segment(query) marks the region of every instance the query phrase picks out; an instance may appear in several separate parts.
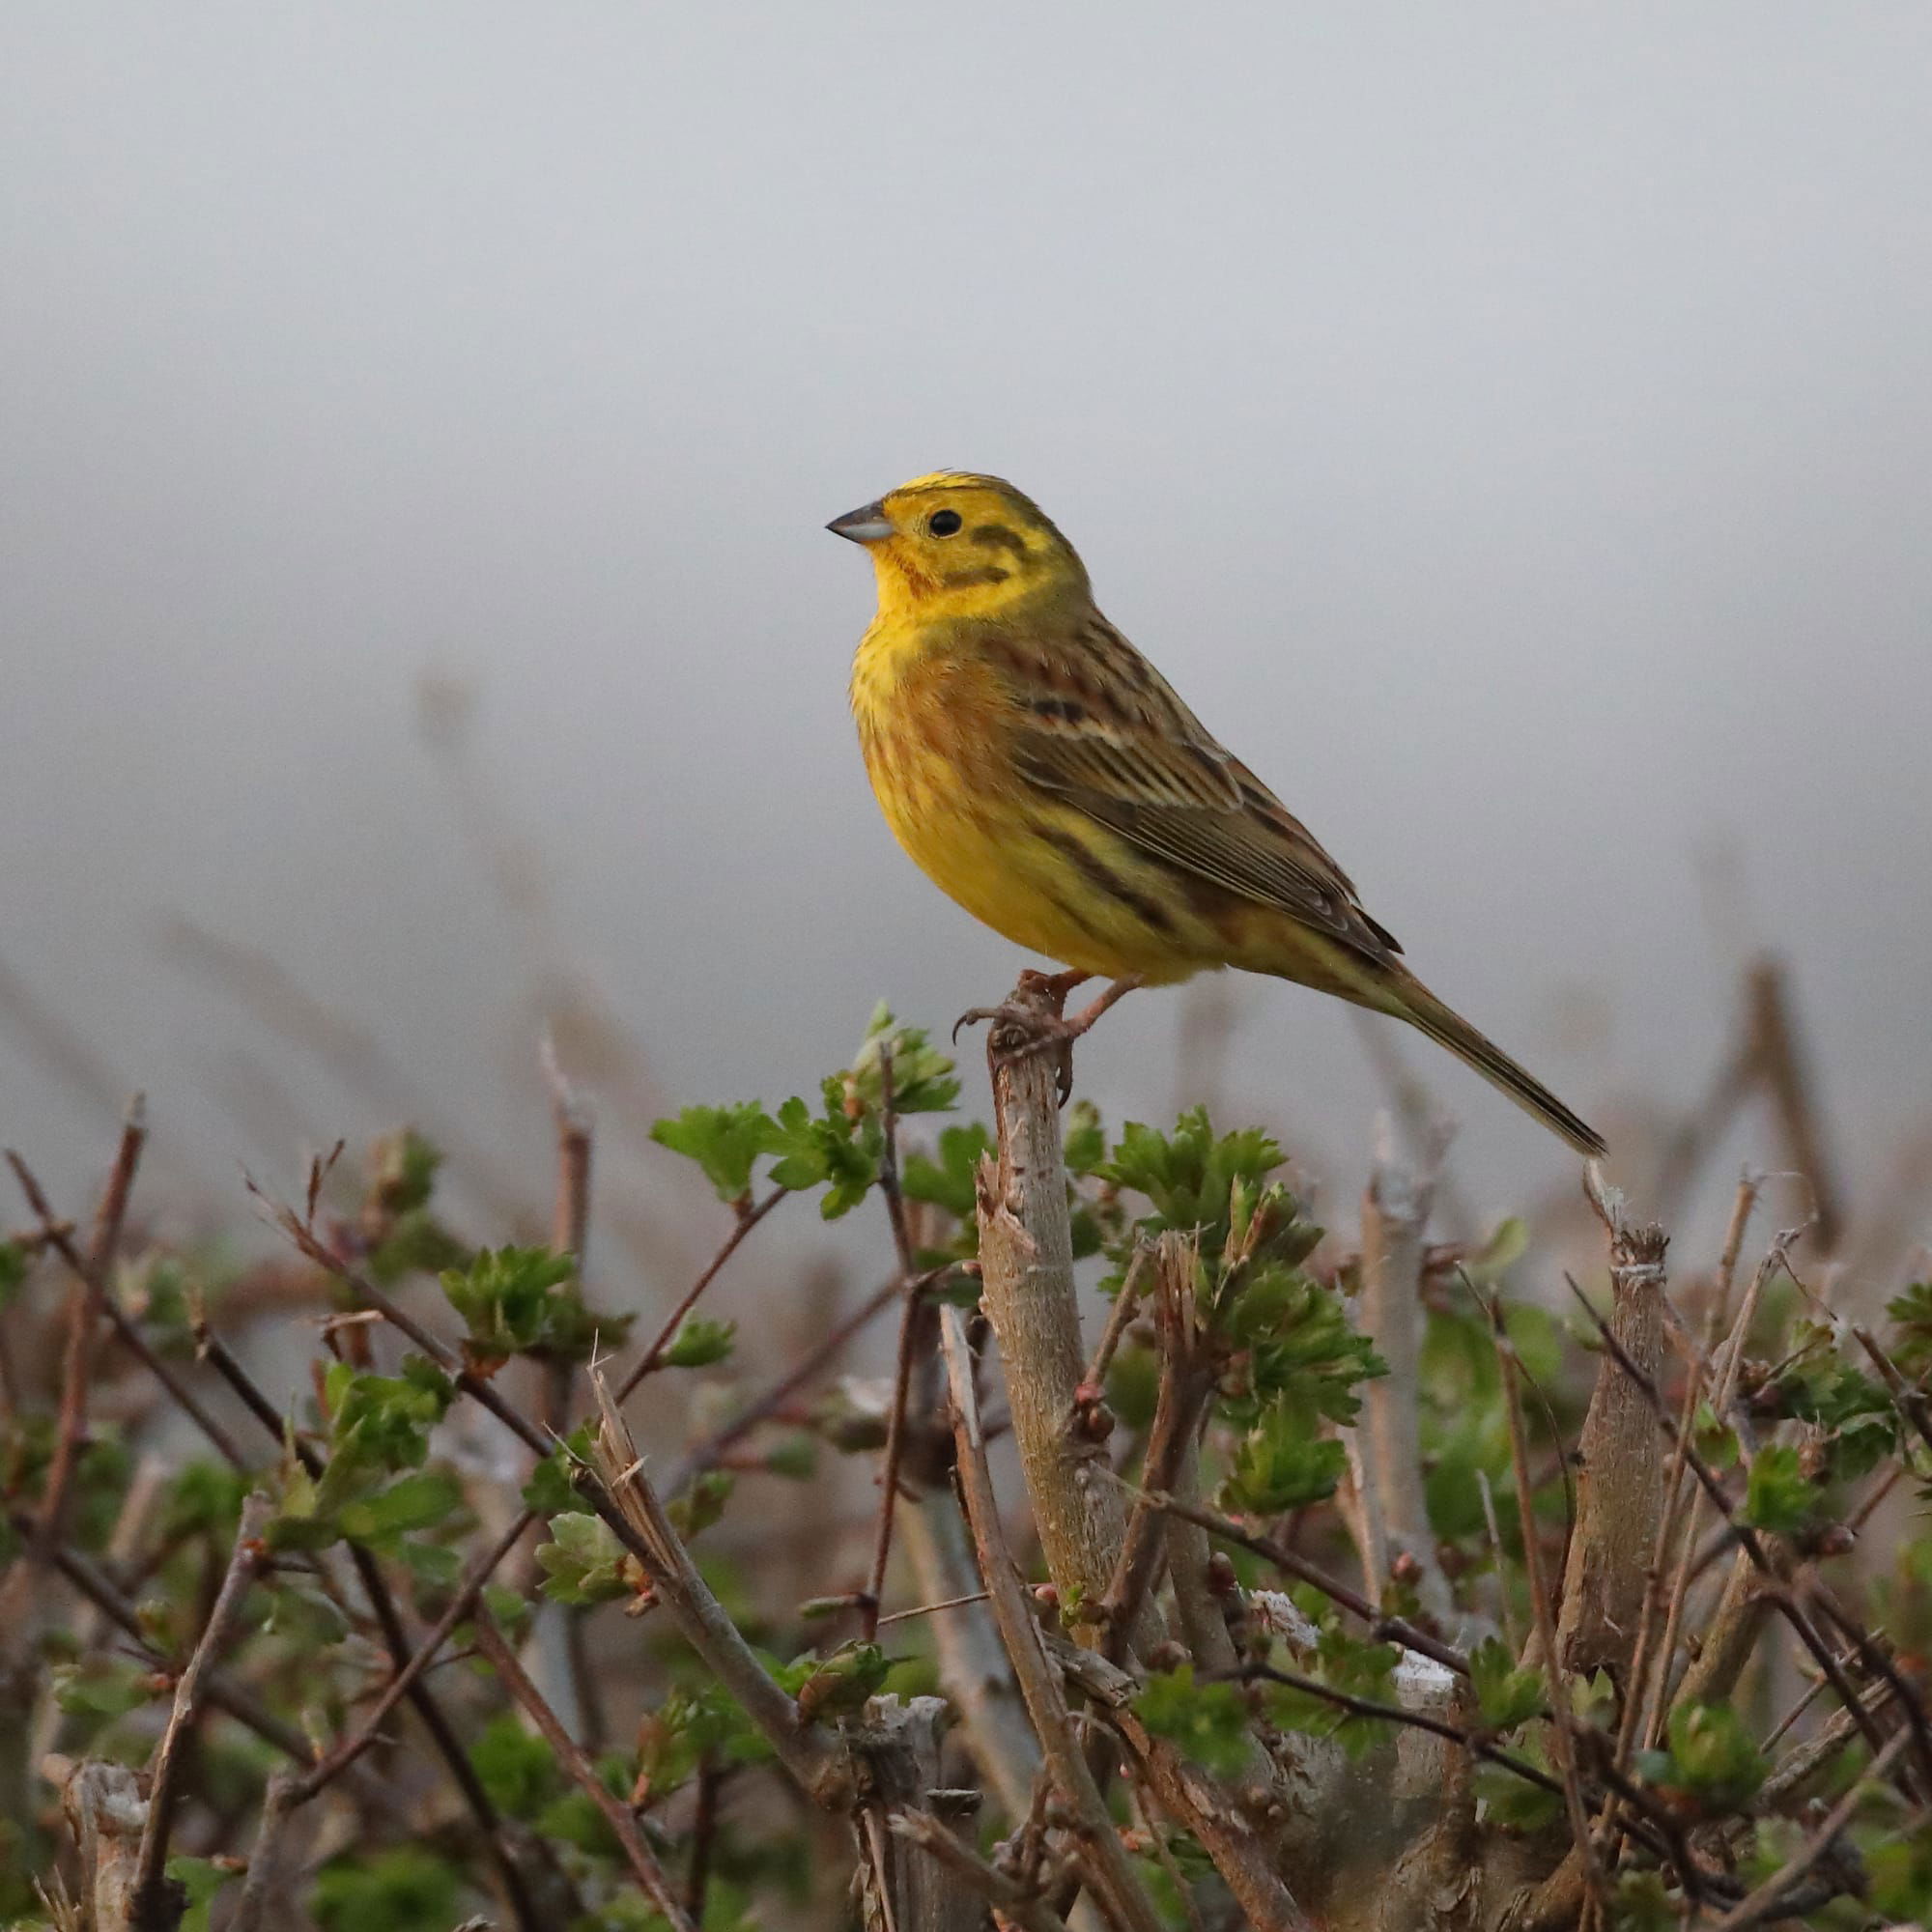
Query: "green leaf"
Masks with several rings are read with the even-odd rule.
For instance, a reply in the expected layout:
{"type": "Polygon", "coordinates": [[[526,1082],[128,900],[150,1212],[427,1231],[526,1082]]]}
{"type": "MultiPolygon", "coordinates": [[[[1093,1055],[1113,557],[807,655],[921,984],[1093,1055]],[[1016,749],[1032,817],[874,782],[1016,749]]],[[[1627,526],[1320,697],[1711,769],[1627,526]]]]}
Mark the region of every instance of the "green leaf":
{"type": "Polygon", "coordinates": [[[1192,1664],[1184,1664],[1172,1671],[1152,1673],[1133,1702],[1137,1714],[1149,1731],[1173,1743],[1183,1754],[1217,1776],[1235,1776],[1246,1766],[1250,1752],[1249,1710],[1237,1686],[1223,1683],[1196,1684],[1192,1664]]]}
{"type": "Polygon", "coordinates": [[[733,1350],[737,1324],[734,1321],[715,1321],[689,1315],[681,1324],[661,1358],[665,1365],[677,1368],[700,1368],[713,1365],[727,1358],[733,1350]]]}
{"type": "Polygon", "coordinates": [[[735,1487],[735,1476],[729,1470],[709,1470],[697,1476],[689,1489],[668,1506],[667,1514],[680,1537],[689,1543],[721,1518],[735,1487]]]}
{"type": "Polygon", "coordinates": [[[236,1874],[233,1870],[216,1864],[209,1859],[179,1855],[168,1858],[165,1864],[165,1875],[182,1886],[186,1895],[185,1911],[178,1925],[178,1932],[208,1932],[212,1900],[236,1874]]]}
{"type": "Polygon", "coordinates": [[[543,1248],[507,1246],[497,1250],[481,1250],[466,1270],[448,1269],[440,1277],[445,1295],[468,1328],[466,1352],[478,1361],[499,1361],[533,1348],[544,1335],[552,1293],[575,1276],[574,1258],[543,1248]]]}
{"type": "Polygon", "coordinates": [[[548,1743],[526,1729],[519,1717],[506,1710],[491,1719],[469,1748],[469,1755],[488,1795],[498,1808],[512,1817],[530,1822],[566,1788],[548,1743]]]}
{"type": "Polygon", "coordinates": [[[235,1470],[229,1463],[209,1459],[189,1463],[170,1486],[161,1518],[163,1541],[174,1544],[198,1535],[232,1543],[242,1501],[254,1480],[247,1472],[235,1470]]]}
{"type": "Polygon", "coordinates": [[[859,1643],[845,1647],[828,1659],[803,1658],[774,1673],[797,1699],[802,1717],[808,1721],[855,1713],[882,1690],[895,1661],[874,1644],[859,1643]]]}
{"type": "MultiPolygon", "coordinates": [[[[1560,1792],[1549,1791],[1502,1767],[1485,1761],[1476,1768],[1476,1787],[1483,1811],[1492,1825],[1529,1834],[1541,1834],[1563,1818],[1565,1801],[1560,1792]]],[[[1540,1735],[1531,1734],[1511,1748],[1511,1753],[1548,1775],[1552,1771],[1540,1735]]]]}
{"type": "Polygon", "coordinates": [[[377,1206],[388,1216],[411,1215],[429,1207],[437,1175],[444,1160],[442,1152],[413,1128],[381,1137],[370,1151],[370,1192],[377,1206]]]}
{"type": "Polygon", "coordinates": [[[405,1357],[399,1377],[388,1378],[358,1370],[344,1360],[332,1363],[326,1375],[324,1392],[330,1418],[331,1469],[349,1466],[393,1472],[420,1466],[427,1457],[429,1431],[441,1420],[455,1395],[455,1384],[438,1366],[418,1354],[405,1357]]]}
{"type": "Polygon", "coordinates": [[[1760,1450],[1751,1466],[1741,1520],[1769,1533],[1784,1536],[1799,1536],[1813,1525],[1821,1511],[1820,1488],[1803,1473],[1799,1449],[1789,1444],[1769,1444],[1760,1450]]]}
{"type": "Polygon", "coordinates": [[[749,1193],[754,1165],[759,1156],[778,1151],[781,1142],[781,1130],[761,1103],[751,1101],[730,1105],[687,1107],[674,1119],[659,1120],[650,1130],[653,1141],[698,1163],[723,1201],[737,1202],[749,1193]]]}
{"type": "Polygon", "coordinates": [[[1092,1102],[1083,1098],[1073,1102],[1065,1119],[1063,1132],[1063,1158],[1070,1174],[1083,1178],[1095,1174],[1106,1157],[1106,1137],[1100,1115],[1092,1102]]]}
{"type": "Polygon", "coordinates": [[[1269,1517],[1323,1499],[1332,1494],[1348,1463],[1344,1444],[1318,1436],[1315,1418],[1298,1406],[1283,1403],[1264,1412],[1239,1444],[1221,1492],[1220,1507],[1231,1512],[1269,1517]]]}
{"type": "Polygon", "coordinates": [[[23,1245],[17,1242],[0,1240],[0,1308],[4,1308],[14,1297],[26,1280],[32,1265],[32,1259],[23,1245]]]}
{"type": "Polygon", "coordinates": [[[901,1187],[906,1198],[937,1206],[963,1223],[973,1223],[977,1214],[977,1176],[980,1158],[994,1150],[992,1136],[982,1123],[976,1122],[945,1127],[938,1137],[938,1161],[916,1150],[908,1152],[902,1164],[901,1187]]]}
{"type": "Polygon", "coordinates": [[[591,1451],[591,1428],[587,1422],[562,1440],[551,1454],[535,1465],[520,1495],[526,1508],[546,1519],[573,1511],[582,1500],[573,1481],[575,1471],[587,1463],[591,1451]]]}
{"type": "Polygon", "coordinates": [[[1543,1708],[1544,1675],[1538,1668],[1518,1668],[1511,1651],[1494,1636],[1486,1639],[1470,1656],[1471,1677],[1485,1727],[1494,1733],[1504,1733],[1528,1720],[1543,1708]]]}
{"type": "Polygon", "coordinates": [[[792,1480],[807,1481],[816,1472],[819,1446],[811,1435],[799,1432],[779,1439],[765,1452],[763,1465],[770,1474],[792,1480]]]}
{"type": "Polygon", "coordinates": [[[574,1362],[587,1359],[600,1339],[608,1343],[621,1341],[634,1318],[594,1312],[583,1301],[573,1257],[547,1249],[509,1247],[479,1252],[465,1269],[447,1269],[440,1276],[447,1298],[466,1322],[465,1353],[471,1365],[486,1374],[513,1355],[529,1354],[546,1360],[574,1362]]]}
{"type": "Polygon", "coordinates": [[[343,1506],[338,1518],[342,1534],[360,1543],[392,1547],[401,1536],[443,1522],[464,1501],[463,1486],[452,1471],[439,1468],[407,1475],[385,1488],[343,1506]]]}
{"type": "Polygon", "coordinates": [[[1669,1893],[1660,1873],[1653,1871],[1625,1873],[1619,1880],[1610,1909],[1613,1932],[1676,1932],[1683,1921],[1683,1908],[1669,1893]]]}
{"type": "Polygon", "coordinates": [[[422,1847],[409,1845],[366,1855],[350,1854],[327,1864],[318,1873],[309,1902],[310,1912],[324,1932],[428,1932],[452,1925],[461,1915],[463,1890],[457,1864],[422,1847]]]}
{"type": "Polygon", "coordinates": [[[1918,1379],[1932,1369],[1932,1281],[1915,1283],[1887,1305],[1887,1316],[1893,1328],[1889,1351],[1896,1365],[1906,1375],[1918,1379]]]}
{"type": "Polygon", "coordinates": [[[1636,1761],[1647,1784],[1690,1802],[1708,1817],[1741,1810],[1760,1788],[1769,1766],[1741,1719],[1729,1704],[1692,1704],[1674,1711],[1669,1721],[1666,1750],[1640,1752],[1636,1761]]]}
{"type": "MultiPolygon", "coordinates": [[[[1395,1704],[1391,1679],[1401,1653],[1396,1646],[1351,1635],[1343,1629],[1332,1606],[1317,1600],[1310,1606],[1321,1620],[1321,1634],[1306,1672],[1333,1690],[1372,1702],[1395,1704]]],[[[1350,1756],[1359,1756],[1382,1742],[1391,1734],[1391,1720],[1357,1715],[1299,1687],[1277,1687],[1269,1690],[1269,1712],[1281,1727],[1337,1739],[1350,1756]]]]}
{"type": "Polygon", "coordinates": [[[55,1665],[50,1673],[57,1706],[68,1715],[119,1718],[160,1695],[146,1669],[120,1659],[97,1658],[73,1663],[55,1665]]]}
{"type": "Polygon", "coordinates": [[[556,1517],[550,1521],[552,1541],[537,1547],[536,1560],[545,1577],[544,1593],[563,1604],[596,1604],[636,1594],[636,1567],[612,1531],[598,1516],[573,1511],[556,1517]]]}
{"type": "Polygon", "coordinates": [[[1923,1924],[1932,1915],[1932,1824],[1921,1823],[1897,1836],[1889,1836],[1864,1853],[1864,1860],[1870,1878],[1870,1903],[1890,1923],[1905,1925],[1923,1924]]]}
{"type": "Polygon", "coordinates": [[[960,1088],[952,1057],[930,1044],[926,1030],[898,1025],[883,1001],[874,1010],[862,1045],[847,1076],[851,1090],[866,1107],[877,1113],[883,1106],[883,1067],[888,1058],[891,1065],[895,1113],[899,1116],[950,1111],[956,1103],[960,1088]]]}
{"type": "Polygon", "coordinates": [[[777,1184],[794,1192],[825,1184],[827,1192],[821,1203],[821,1215],[828,1220],[838,1218],[859,1204],[876,1179],[882,1133],[875,1119],[868,1119],[865,1133],[838,1101],[839,1080],[829,1080],[823,1115],[813,1117],[804,1099],[793,1096],[781,1107],[779,1117],[781,1157],[772,1168],[771,1179],[777,1184]]]}

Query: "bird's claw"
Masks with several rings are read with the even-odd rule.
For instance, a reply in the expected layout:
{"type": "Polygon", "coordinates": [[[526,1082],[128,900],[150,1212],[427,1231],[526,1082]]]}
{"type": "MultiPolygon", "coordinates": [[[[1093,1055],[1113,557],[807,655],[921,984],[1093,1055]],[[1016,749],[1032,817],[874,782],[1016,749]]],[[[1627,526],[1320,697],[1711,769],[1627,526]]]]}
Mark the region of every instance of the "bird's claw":
{"type": "Polygon", "coordinates": [[[1072,1042],[1088,1029],[1039,1006],[1009,1000],[996,1007],[972,1009],[960,1015],[952,1032],[955,1043],[961,1028],[985,1022],[992,1024],[988,1041],[989,1056],[995,1060],[1015,1060],[1050,1052],[1057,1054],[1056,1082],[1059,1102],[1064,1108],[1072,1093],[1072,1042]]]}

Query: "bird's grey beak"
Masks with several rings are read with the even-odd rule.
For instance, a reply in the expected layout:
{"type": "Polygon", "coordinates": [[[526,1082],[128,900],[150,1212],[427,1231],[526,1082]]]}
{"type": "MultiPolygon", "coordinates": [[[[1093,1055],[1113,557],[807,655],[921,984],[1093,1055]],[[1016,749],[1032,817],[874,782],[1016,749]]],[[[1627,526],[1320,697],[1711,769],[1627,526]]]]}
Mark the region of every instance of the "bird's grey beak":
{"type": "Polygon", "coordinates": [[[884,540],[893,534],[893,527],[886,516],[881,499],[835,518],[825,527],[832,532],[859,544],[867,544],[884,540]]]}

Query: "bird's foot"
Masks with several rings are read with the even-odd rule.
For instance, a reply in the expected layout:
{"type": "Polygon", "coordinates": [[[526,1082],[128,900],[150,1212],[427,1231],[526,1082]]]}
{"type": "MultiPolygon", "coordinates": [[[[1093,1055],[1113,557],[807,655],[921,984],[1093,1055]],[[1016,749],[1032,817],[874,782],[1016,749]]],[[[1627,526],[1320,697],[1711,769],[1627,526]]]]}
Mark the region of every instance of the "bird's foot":
{"type": "Polygon", "coordinates": [[[1094,976],[1085,972],[1071,969],[1056,974],[1047,974],[1029,969],[1022,972],[1016,991],[1019,995],[1032,995],[1045,998],[1055,1013],[1063,1013],[1065,1000],[1069,993],[1089,980],[1094,976]]]}
{"type": "Polygon", "coordinates": [[[1046,975],[1030,972],[1023,975],[1013,996],[996,1007],[970,1009],[954,1023],[953,1039],[964,1026],[989,1022],[988,1054],[995,1064],[1048,1054],[1056,1057],[1056,1085],[1060,1104],[1065,1107],[1072,1093],[1072,1045],[1121,998],[1144,982],[1132,976],[1114,981],[1108,989],[1071,1018],[1061,1011],[1067,992],[1093,976],[1082,974],[1046,975]]]}

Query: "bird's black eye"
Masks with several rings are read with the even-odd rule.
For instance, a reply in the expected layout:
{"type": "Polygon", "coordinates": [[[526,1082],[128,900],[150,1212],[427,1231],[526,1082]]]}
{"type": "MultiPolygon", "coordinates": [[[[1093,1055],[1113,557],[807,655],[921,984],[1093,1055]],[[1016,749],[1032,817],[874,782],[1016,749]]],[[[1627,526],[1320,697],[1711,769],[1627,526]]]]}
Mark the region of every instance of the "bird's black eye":
{"type": "Polygon", "coordinates": [[[929,519],[927,526],[929,532],[933,537],[944,538],[956,534],[962,527],[962,519],[959,513],[948,508],[936,511],[929,519]]]}

